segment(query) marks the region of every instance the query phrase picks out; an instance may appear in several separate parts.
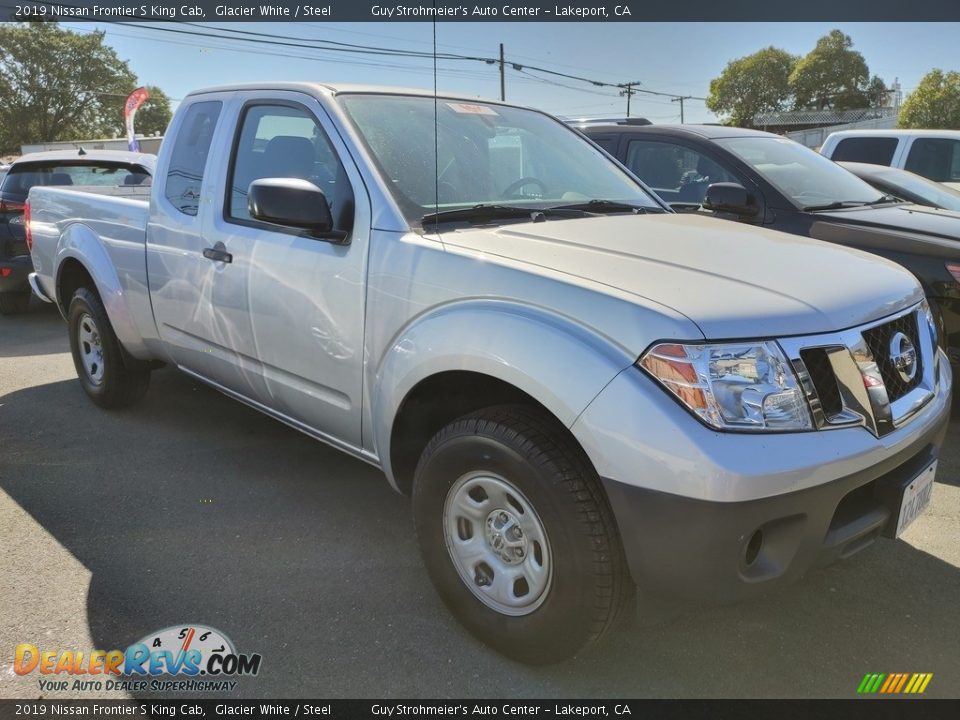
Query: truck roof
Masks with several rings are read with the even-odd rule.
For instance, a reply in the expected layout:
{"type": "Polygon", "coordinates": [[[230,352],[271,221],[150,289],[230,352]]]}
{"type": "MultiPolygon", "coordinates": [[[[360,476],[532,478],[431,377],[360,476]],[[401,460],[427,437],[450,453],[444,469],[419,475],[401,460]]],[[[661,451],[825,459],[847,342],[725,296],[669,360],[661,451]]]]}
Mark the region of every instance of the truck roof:
{"type": "Polygon", "coordinates": [[[116,162],[140,165],[153,172],[156,165],[156,156],[151,154],[118,150],[86,149],[73,148],[68,150],[54,150],[25,154],[14,161],[13,166],[28,162],[56,162],[69,160],[73,161],[80,160],[96,162],[116,162]]]}
{"type": "MultiPolygon", "coordinates": [[[[338,84],[311,82],[264,81],[260,82],[243,83],[215,86],[194,90],[186,96],[190,97],[212,93],[258,90],[299,92],[318,97],[353,93],[407,95],[427,97],[433,97],[435,92],[431,89],[346,83],[338,84]]],[[[438,90],[436,96],[448,99],[508,105],[516,105],[491,99],[438,90]]]]}
{"type": "Polygon", "coordinates": [[[640,136],[645,135],[668,135],[675,136],[694,135],[707,139],[716,139],[732,137],[783,137],[764,131],[746,128],[718,125],[678,124],[649,124],[647,125],[595,125],[579,128],[588,134],[607,132],[615,132],[640,136]]]}
{"type": "Polygon", "coordinates": [[[865,129],[863,130],[851,130],[837,131],[830,133],[830,136],[842,137],[875,136],[898,137],[907,137],[918,136],[935,137],[960,138],[960,130],[941,130],[919,129],[865,129]]]}

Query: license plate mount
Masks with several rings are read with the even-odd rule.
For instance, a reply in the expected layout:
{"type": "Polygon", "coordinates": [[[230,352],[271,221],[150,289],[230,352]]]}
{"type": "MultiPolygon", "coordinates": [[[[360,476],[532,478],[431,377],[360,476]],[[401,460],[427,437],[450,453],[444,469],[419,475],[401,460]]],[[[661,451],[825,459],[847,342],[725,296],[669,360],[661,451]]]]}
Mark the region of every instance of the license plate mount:
{"type": "Polygon", "coordinates": [[[934,460],[919,473],[903,488],[896,525],[894,537],[899,538],[906,529],[921,515],[930,507],[934,480],[938,462],[934,460]]]}

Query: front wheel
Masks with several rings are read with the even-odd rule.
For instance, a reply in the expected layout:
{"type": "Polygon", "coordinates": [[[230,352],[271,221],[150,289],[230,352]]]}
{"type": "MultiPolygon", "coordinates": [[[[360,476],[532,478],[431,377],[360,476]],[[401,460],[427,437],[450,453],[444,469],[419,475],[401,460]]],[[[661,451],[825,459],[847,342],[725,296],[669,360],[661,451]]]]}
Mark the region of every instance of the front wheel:
{"type": "Polygon", "coordinates": [[[413,492],[414,517],[420,546],[429,574],[446,604],[473,634],[505,655],[536,665],[566,659],[602,635],[612,624],[632,589],[617,529],[605,495],[592,466],[560,426],[544,414],[523,406],[503,406],[470,414],[447,425],[429,442],[416,469],[413,492]]]}
{"type": "Polygon", "coordinates": [[[75,367],[82,386],[87,395],[99,406],[110,409],[133,405],[143,397],[149,385],[150,371],[144,364],[125,355],[113,329],[101,300],[94,290],[82,286],[75,293],[69,305],[68,321],[71,351],[75,367]]]}

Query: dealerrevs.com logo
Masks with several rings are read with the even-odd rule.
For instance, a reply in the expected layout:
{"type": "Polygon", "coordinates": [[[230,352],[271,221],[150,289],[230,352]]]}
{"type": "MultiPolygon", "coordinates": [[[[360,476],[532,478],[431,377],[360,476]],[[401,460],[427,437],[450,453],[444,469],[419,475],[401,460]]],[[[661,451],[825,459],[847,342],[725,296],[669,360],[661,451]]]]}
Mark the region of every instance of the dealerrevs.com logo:
{"type": "Polygon", "coordinates": [[[146,636],[124,650],[90,651],[41,649],[35,644],[21,643],[15,648],[14,670],[17,675],[26,675],[36,672],[43,676],[38,680],[41,691],[152,691],[175,692],[231,691],[237,686],[237,677],[258,675],[262,655],[238,653],[232,642],[225,634],[211,627],[195,624],[169,627],[146,636]]]}

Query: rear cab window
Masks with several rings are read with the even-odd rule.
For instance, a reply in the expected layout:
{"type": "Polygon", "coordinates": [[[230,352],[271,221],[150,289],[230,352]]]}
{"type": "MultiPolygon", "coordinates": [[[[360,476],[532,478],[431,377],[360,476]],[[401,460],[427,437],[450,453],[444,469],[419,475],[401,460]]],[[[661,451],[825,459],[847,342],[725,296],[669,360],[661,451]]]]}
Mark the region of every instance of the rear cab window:
{"type": "Polygon", "coordinates": [[[895,137],[850,137],[841,139],[831,155],[831,159],[835,161],[858,162],[879,165],[891,165],[899,140],[895,137]]]}
{"type": "Polygon", "coordinates": [[[30,189],[36,186],[93,186],[146,185],[150,184],[150,174],[143,167],[111,162],[58,161],[60,162],[28,162],[15,164],[3,180],[0,191],[11,196],[19,196],[26,197],[30,189]]]}
{"type": "Polygon", "coordinates": [[[912,142],[904,169],[937,182],[960,182],[960,139],[942,138],[917,138],[912,142]]]}
{"type": "Polygon", "coordinates": [[[172,150],[164,191],[165,198],[181,213],[190,216],[197,216],[199,209],[199,204],[207,159],[222,106],[221,101],[204,101],[195,103],[188,108],[176,136],[176,141],[172,150]]]}

